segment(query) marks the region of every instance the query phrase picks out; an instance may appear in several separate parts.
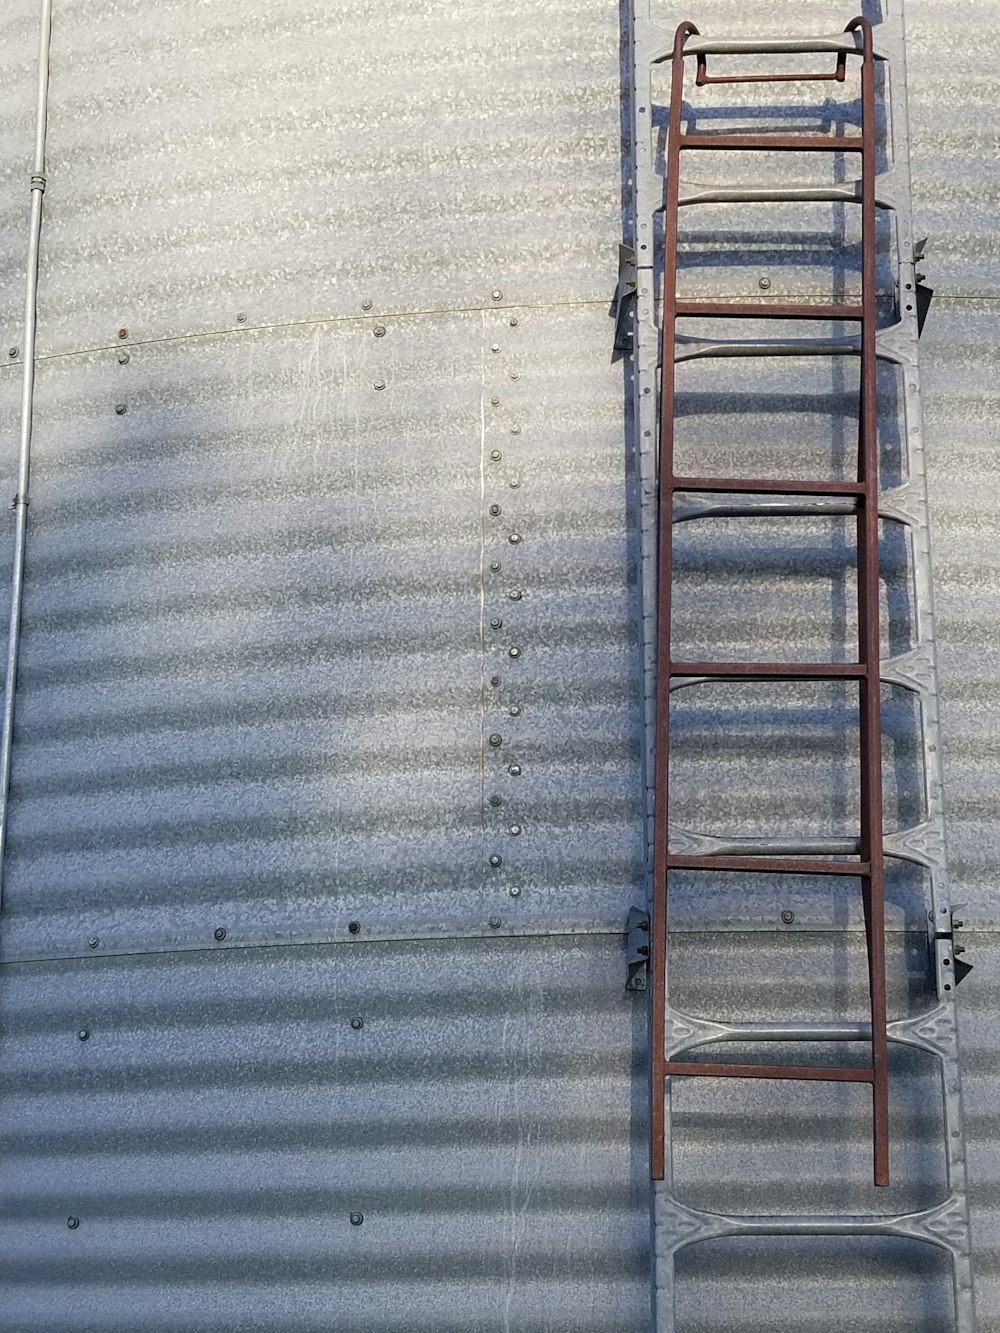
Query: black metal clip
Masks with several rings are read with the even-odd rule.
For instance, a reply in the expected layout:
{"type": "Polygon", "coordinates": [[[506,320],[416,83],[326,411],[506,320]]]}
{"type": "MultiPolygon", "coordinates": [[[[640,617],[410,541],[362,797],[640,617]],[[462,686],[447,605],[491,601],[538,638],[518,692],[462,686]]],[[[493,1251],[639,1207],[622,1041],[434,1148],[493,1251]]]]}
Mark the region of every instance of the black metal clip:
{"type": "Polygon", "coordinates": [[[628,913],[626,925],[627,972],[626,991],[646,991],[647,975],[650,947],[650,920],[648,910],[632,906],[628,913]]]}
{"type": "MultiPolygon", "coordinates": [[[[933,289],[924,283],[925,274],[915,271],[915,291],[918,331],[918,337],[922,334],[925,322],[934,293],[933,289]]],[[[915,266],[924,260],[928,238],[923,238],[916,243],[914,249],[913,262],[915,266]]]]}
{"type": "Polygon", "coordinates": [[[973,968],[973,965],[967,962],[960,956],[966,952],[965,946],[956,942],[956,932],[964,927],[964,921],[957,916],[963,909],[963,905],[953,903],[948,920],[948,930],[935,930],[933,945],[936,965],[938,971],[939,985],[947,992],[957,987],[973,968]]]}
{"type": "Polygon", "coordinates": [[[635,302],[637,287],[637,261],[635,249],[620,243],[618,278],[610,314],[615,320],[614,350],[619,353],[626,353],[632,351],[635,302]]]}

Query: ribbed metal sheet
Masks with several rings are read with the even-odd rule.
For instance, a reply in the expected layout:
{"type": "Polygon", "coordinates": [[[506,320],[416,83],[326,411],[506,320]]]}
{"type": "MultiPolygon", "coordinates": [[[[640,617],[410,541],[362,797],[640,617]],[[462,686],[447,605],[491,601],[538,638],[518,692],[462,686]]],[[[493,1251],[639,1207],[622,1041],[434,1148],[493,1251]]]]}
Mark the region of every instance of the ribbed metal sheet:
{"type": "MultiPolygon", "coordinates": [[[[22,340],[27,227],[30,208],[29,184],[34,138],[35,87],[39,24],[39,6],[32,0],[8,0],[0,26],[0,240],[0,367],[19,363],[9,349],[18,348],[22,340]]],[[[2,428],[4,442],[11,438],[6,422],[2,428]]]]}
{"type": "Polygon", "coordinates": [[[107,1333],[330,1329],[441,1333],[597,1333],[643,1326],[648,1260],[642,1081],[643,1001],[622,992],[623,952],[618,939],[590,938],[365,944],[5,966],[0,974],[0,1262],[5,1328],[15,1333],[60,1327],[107,1333]]]}
{"type": "Polygon", "coordinates": [[[609,0],[561,0],[541,18],[528,0],[476,12],[441,0],[407,0],[391,9],[365,0],[330,5],[321,0],[284,0],[264,6],[229,0],[211,6],[179,0],[167,10],[139,11],[122,0],[99,0],[90,6],[58,6],[54,27],[48,163],[61,188],[49,201],[43,245],[40,346],[43,353],[104,345],[121,325],[152,339],[232,327],[241,311],[253,325],[355,315],[366,298],[381,312],[480,306],[496,286],[518,302],[609,299],[606,280],[620,232],[618,7],[609,0]]]}

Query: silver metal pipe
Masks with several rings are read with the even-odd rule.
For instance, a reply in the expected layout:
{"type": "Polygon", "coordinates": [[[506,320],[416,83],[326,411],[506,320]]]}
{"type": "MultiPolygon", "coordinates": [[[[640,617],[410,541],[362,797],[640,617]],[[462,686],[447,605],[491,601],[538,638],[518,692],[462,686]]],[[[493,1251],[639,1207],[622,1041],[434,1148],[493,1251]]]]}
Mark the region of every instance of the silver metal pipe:
{"type": "Polygon", "coordinates": [[[45,164],[52,0],[41,0],[34,155],[30,180],[31,202],[25,290],[22,375],[17,486],[14,499],[15,525],[10,612],[0,747],[0,900],[1,904],[8,823],[11,764],[18,660],[20,643],[30,470],[37,314],[37,292],[43,195],[45,188],[45,164]]]}
{"type": "Polygon", "coordinates": [[[684,55],[738,54],[848,53],[861,55],[861,49],[852,33],[842,33],[826,37],[778,38],[772,39],[750,38],[716,39],[697,37],[684,43],[684,55]]]}

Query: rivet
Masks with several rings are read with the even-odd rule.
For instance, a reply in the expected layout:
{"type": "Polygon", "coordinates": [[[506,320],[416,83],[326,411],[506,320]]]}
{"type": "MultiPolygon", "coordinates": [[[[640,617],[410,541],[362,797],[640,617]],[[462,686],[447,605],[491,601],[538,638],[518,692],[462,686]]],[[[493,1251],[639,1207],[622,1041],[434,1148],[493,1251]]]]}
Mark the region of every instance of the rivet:
{"type": "Polygon", "coordinates": [[[499,854],[494,854],[489,857],[489,865],[493,868],[498,868],[502,866],[502,858],[499,854]]]}
{"type": "Polygon", "coordinates": [[[510,429],[510,434],[517,437],[521,432],[521,426],[518,424],[514,424],[510,429]]]}
{"type": "Polygon", "coordinates": [[[519,716],[521,713],[521,707],[518,705],[512,705],[509,711],[511,716],[519,716]]]}
{"type": "Polygon", "coordinates": [[[214,932],[214,938],[218,941],[224,941],[228,935],[225,927],[217,927],[214,932]]]}
{"type": "Polygon", "coordinates": [[[509,322],[511,327],[517,327],[519,322],[517,316],[512,316],[509,322]]]}
{"type": "Polygon", "coordinates": [[[118,335],[119,339],[124,339],[128,337],[128,329],[123,327],[118,330],[118,335]]]}
{"type": "Polygon", "coordinates": [[[511,589],[508,593],[509,600],[516,601],[521,599],[522,595],[521,591],[518,589],[511,589]]]}
{"type": "Polygon", "coordinates": [[[762,290],[769,290],[771,286],[771,280],[766,277],[761,277],[758,281],[758,287],[762,290]]]}
{"type": "Polygon", "coordinates": [[[509,534],[509,543],[513,545],[519,544],[521,540],[520,534],[514,533],[509,534]]]}
{"type": "Polygon", "coordinates": [[[494,807],[499,807],[502,803],[502,799],[498,794],[494,794],[489,797],[489,804],[494,807]]]}
{"type": "Polygon", "coordinates": [[[351,1028],[356,1031],[361,1030],[364,1026],[362,1017],[355,1017],[351,1019],[351,1028]]]}
{"type": "Polygon", "coordinates": [[[17,357],[19,350],[16,346],[9,347],[8,356],[12,359],[17,357]]]}
{"type": "Polygon", "coordinates": [[[489,743],[492,748],[499,748],[502,744],[502,736],[498,733],[492,733],[489,737],[489,743]]]}
{"type": "Polygon", "coordinates": [[[119,415],[124,415],[127,410],[127,405],[123,402],[118,402],[115,406],[115,412],[119,415]]]}
{"type": "Polygon", "coordinates": [[[380,325],[376,325],[373,330],[374,337],[381,338],[385,336],[386,330],[385,326],[380,325]]]}
{"type": "Polygon", "coordinates": [[[129,353],[124,350],[120,350],[117,356],[118,364],[123,365],[128,364],[130,359],[129,353]]]}
{"type": "Polygon", "coordinates": [[[498,618],[492,618],[490,622],[491,628],[495,630],[502,628],[502,619],[498,618]]]}
{"type": "Polygon", "coordinates": [[[786,909],[781,912],[781,921],[785,924],[792,924],[795,919],[795,913],[790,910],[786,909]]]}
{"type": "Polygon", "coordinates": [[[489,513],[493,516],[499,516],[502,511],[500,505],[496,504],[492,504],[489,508],[489,513]]]}
{"type": "Polygon", "coordinates": [[[491,406],[499,406],[501,401],[499,396],[495,395],[491,397],[491,406]]]}
{"type": "Polygon", "coordinates": [[[512,776],[520,776],[522,771],[520,765],[516,764],[511,764],[508,769],[509,774],[512,776]]]}
{"type": "Polygon", "coordinates": [[[520,825],[514,824],[509,827],[509,833],[513,836],[519,836],[522,830],[520,825]]]}
{"type": "Polygon", "coordinates": [[[509,650],[509,657],[516,659],[520,657],[521,653],[520,648],[516,646],[512,646],[509,650]]]}
{"type": "Polygon", "coordinates": [[[500,461],[502,458],[502,453],[499,449],[495,449],[491,451],[490,457],[492,461],[500,461]]]}
{"type": "Polygon", "coordinates": [[[353,935],[361,932],[361,925],[359,921],[353,920],[348,923],[348,932],[353,935]]]}
{"type": "Polygon", "coordinates": [[[364,1221],[363,1213],[358,1212],[351,1212],[349,1219],[352,1226],[358,1227],[362,1225],[364,1221]]]}
{"type": "Polygon", "coordinates": [[[94,949],[98,948],[100,943],[99,937],[92,935],[87,942],[89,948],[94,949]]]}
{"type": "Polygon", "coordinates": [[[510,897],[515,898],[519,897],[522,891],[519,885],[509,886],[508,892],[510,897]]]}
{"type": "Polygon", "coordinates": [[[498,687],[501,683],[501,677],[498,675],[493,675],[490,679],[490,685],[494,687],[498,687]]]}
{"type": "Polygon", "coordinates": [[[517,381],[520,377],[520,373],[516,371],[511,371],[509,377],[513,381],[517,381]]]}
{"type": "Polygon", "coordinates": [[[498,288],[494,288],[491,293],[491,299],[494,301],[498,301],[502,300],[503,296],[502,291],[498,288]]]}
{"type": "Polygon", "coordinates": [[[515,478],[510,480],[509,485],[511,489],[515,489],[519,488],[520,484],[519,480],[515,478]]]}
{"type": "Polygon", "coordinates": [[[74,1230],[78,1228],[80,1224],[78,1218],[74,1216],[70,1216],[67,1220],[67,1225],[69,1229],[74,1230]]]}
{"type": "Polygon", "coordinates": [[[490,564],[490,568],[492,572],[499,572],[501,569],[501,563],[498,561],[492,561],[490,564]]]}
{"type": "Polygon", "coordinates": [[[501,918],[494,916],[489,918],[488,924],[491,929],[499,929],[501,925],[501,918]]]}
{"type": "Polygon", "coordinates": [[[376,391],[382,390],[386,387],[384,379],[378,379],[374,381],[374,386],[373,386],[376,391]]]}
{"type": "Polygon", "coordinates": [[[236,315],[237,322],[241,323],[245,323],[247,321],[247,317],[246,313],[241,312],[236,315]]]}
{"type": "Polygon", "coordinates": [[[89,1030],[85,1029],[80,1029],[78,1033],[78,1039],[81,1041],[87,1041],[89,1038],[89,1030]]]}
{"type": "Polygon", "coordinates": [[[371,310],[373,304],[371,299],[364,299],[361,304],[361,308],[366,311],[371,310]]]}
{"type": "Polygon", "coordinates": [[[494,343],[490,349],[491,352],[499,352],[500,348],[500,343],[494,343]]]}

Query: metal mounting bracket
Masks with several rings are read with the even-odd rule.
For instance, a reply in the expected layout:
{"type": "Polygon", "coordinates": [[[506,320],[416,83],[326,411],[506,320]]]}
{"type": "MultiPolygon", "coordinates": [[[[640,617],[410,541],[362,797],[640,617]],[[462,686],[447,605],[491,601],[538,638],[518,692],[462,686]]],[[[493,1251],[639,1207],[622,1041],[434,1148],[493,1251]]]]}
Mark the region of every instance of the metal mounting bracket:
{"type": "Polygon", "coordinates": [[[625,989],[633,992],[646,990],[649,957],[650,923],[649,913],[646,909],[633,906],[629,909],[626,925],[627,977],[625,989]]]}

